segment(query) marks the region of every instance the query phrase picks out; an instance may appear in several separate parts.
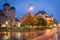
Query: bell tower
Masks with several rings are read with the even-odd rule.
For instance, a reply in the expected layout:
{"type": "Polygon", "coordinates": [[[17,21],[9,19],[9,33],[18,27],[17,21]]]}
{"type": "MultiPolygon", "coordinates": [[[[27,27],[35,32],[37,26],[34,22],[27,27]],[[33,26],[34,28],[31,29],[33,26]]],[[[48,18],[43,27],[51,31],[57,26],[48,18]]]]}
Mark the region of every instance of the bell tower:
{"type": "Polygon", "coordinates": [[[12,22],[15,22],[15,14],[16,10],[15,7],[11,7],[10,10],[11,13],[10,14],[12,22]]]}
{"type": "Polygon", "coordinates": [[[10,12],[9,14],[10,10],[10,5],[7,3],[6,2],[3,6],[3,10],[6,16],[9,16],[10,12]]]}

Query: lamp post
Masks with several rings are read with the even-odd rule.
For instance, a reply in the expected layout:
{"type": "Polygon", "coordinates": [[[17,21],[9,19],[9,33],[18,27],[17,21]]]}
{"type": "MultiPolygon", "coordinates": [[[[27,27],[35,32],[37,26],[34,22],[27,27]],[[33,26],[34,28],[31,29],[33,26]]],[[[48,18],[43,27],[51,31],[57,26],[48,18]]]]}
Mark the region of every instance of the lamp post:
{"type": "Polygon", "coordinates": [[[29,12],[31,12],[34,8],[30,3],[29,8],[29,12]]]}
{"type": "MultiPolygon", "coordinates": [[[[33,4],[30,4],[28,9],[29,11],[29,25],[30,23],[30,14],[34,8],[32,5],[33,4]]],[[[29,33],[30,31],[30,24],[29,26],[29,33]]]]}

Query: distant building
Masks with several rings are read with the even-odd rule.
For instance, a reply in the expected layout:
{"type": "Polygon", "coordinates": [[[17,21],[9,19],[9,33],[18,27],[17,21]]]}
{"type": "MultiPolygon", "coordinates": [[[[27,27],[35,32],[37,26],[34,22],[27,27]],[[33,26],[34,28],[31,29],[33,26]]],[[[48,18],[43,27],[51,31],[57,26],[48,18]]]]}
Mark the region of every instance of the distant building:
{"type": "Polygon", "coordinates": [[[34,15],[38,18],[44,18],[44,19],[50,16],[44,11],[40,11],[36,14],[34,15]]]}
{"type": "Polygon", "coordinates": [[[10,23],[14,23],[15,22],[15,10],[16,10],[15,7],[11,7],[10,4],[7,3],[3,4],[3,10],[0,10],[0,14],[3,14],[3,15],[0,15],[2,17],[0,18],[1,20],[5,20],[0,22],[4,22],[4,21],[6,22],[6,19],[7,21],[10,20],[10,23]],[[7,19],[9,19],[7,20],[7,19]],[[4,15],[4,16],[3,15],[4,15]],[[5,18],[6,17],[6,18],[5,18]]]}
{"type": "Polygon", "coordinates": [[[43,19],[51,21],[51,23],[57,23],[57,22],[53,16],[53,13],[51,16],[49,15],[44,11],[40,11],[36,14],[34,15],[38,18],[43,18],[43,19]]]}
{"type": "Polygon", "coordinates": [[[45,11],[40,11],[36,14],[34,15],[38,18],[42,18],[46,20],[52,20],[50,19],[54,17],[53,16],[49,16],[45,11]]]}
{"type": "Polygon", "coordinates": [[[15,23],[15,11],[16,11],[15,7],[11,7],[10,4],[6,3],[3,4],[3,8],[4,9],[0,10],[0,27],[1,25],[1,24],[5,24],[7,20],[9,23],[10,24],[15,23]]]}

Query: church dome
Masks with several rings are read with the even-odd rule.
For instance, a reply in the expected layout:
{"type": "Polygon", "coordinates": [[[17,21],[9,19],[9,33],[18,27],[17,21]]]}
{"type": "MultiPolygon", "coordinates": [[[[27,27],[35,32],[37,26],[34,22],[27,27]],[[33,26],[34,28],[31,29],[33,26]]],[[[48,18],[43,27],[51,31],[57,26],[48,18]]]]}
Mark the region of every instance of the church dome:
{"type": "Polygon", "coordinates": [[[11,6],[7,3],[6,3],[2,6],[11,6]]]}

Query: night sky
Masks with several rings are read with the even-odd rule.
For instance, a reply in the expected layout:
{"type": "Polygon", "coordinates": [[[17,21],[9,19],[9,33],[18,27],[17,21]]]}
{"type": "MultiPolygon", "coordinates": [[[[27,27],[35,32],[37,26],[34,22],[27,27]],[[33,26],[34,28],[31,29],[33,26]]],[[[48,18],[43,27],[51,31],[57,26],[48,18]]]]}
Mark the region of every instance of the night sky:
{"type": "Polygon", "coordinates": [[[3,9],[3,4],[5,3],[9,3],[10,5],[15,7],[16,9],[16,17],[23,17],[21,16],[29,12],[28,10],[29,4],[32,4],[34,8],[35,9],[31,12],[34,14],[36,14],[39,10],[43,10],[47,12],[47,14],[51,15],[52,13],[54,17],[59,23],[60,21],[60,0],[0,0],[0,9],[3,9]]]}

